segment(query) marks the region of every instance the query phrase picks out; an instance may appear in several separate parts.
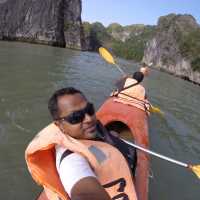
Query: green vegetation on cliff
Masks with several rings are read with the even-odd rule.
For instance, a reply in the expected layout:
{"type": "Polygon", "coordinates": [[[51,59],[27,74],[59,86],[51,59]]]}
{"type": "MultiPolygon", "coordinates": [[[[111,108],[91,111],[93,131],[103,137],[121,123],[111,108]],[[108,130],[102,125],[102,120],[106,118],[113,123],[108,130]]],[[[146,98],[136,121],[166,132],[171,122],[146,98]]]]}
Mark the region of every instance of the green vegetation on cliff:
{"type": "Polygon", "coordinates": [[[97,51],[100,46],[105,46],[110,44],[110,41],[111,43],[113,39],[112,37],[107,31],[106,29],[101,23],[97,22],[91,24],[87,22],[84,22],[83,25],[86,41],[88,47],[86,48],[92,51],[97,51]]]}
{"type": "Polygon", "coordinates": [[[141,61],[143,57],[144,53],[145,46],[147,41],[152,38],[153,35],[155,30],[154,27],[148,26],[147,26],[143,28],[143,30],[138,33],[139,32],[131,32],[129,38],[124,41],[125,42],[119,41],[117,41],[113,42],[112,47],[113,50],[116,55],[122,57],[126,59],[132,59],[136,61],[141,61]]]}
{"type": "MultiPolygon", "coordinates": [[[[160,35],[160,38],[163,38],[162,44],[164,44],[166,50],[168,51],[172,51],[172,49],[178,48],[179,51],[182,56],[188,60],[190,60],[191,66],[194,71],[200,71],[200,28],[195,19],[190,15],[181,15],[171,14],[166,16],[160,17],[157,30],[157,36],[160,35]],[[173,40],[176,44],[172,43],[173,40]]],[[[166,55],[163,55],[163,59],[164,63],[168,63],[173,60],[177,58],[176,57],[175,53],[174,55],[168,54],[171,56],[166,57],[166,55]]]]}
{"type": "Polygon", "coordinates": [[[179,41],[180,48],[182,55],[190,59],[191,61],[191,67],[192,67],[194,71],[200,71],[200,27],[199,29],[193,30],[190,31],[190,32],[183,34],[179,41]]]}
{"type": "Polygon", "coordinates": [[[155,29],[153,26],[135,25],[122,27],[122,26],[116,23],[110,24],[106,29],[101,23],[97,22],[92,24],[87,23],[89,22],[84,22],[83,25],[85,33],[87,39],[89,39],[89,42],[87,42],[89,45],[88,49],[92,50],[97,51],[99,46],[103,46],[108,48],[112,50],[115,54],[117,56],[127,59],[132,59],[136,61],[141,61],[143,57],[144,53],[144,50],[146,42],[152,37],[155,29]]]}
{"type": "Polygon", "coordinates": [[[111,23],[113,24],[110,24],[107,28],[108,33],[111,34],[112,34],[113,31],[118,32],[122,32],[124,30],[122,26],[120,24],[116,23],[111,23]]]}
{"type": "MultiPolygon", "coordinates": [[[[191,66],[194,71],[200,71],[200,26],[197,24],[195,19],[190,15],[182,15],[170,14],[166,16],[160,17],[157,26],[148,26],[141,24],[132,25],[128,26],[122,26],[117,23],[112,23],[106,29],[101,23],[97,22],[91,24],[85,21],[83,24],[88,47],[86,49],[93,51],[98,51],[99,46],[103,46],[111,50],[117,56],[127,59],[131,59],[137,61],[141,61],[144,57],[144,52],[147,47],[147,43],[155,40],[156,42],[151,44],[155,46],[152,48],[157,55],[155,59],[159,57],[161,58],[163,64],[168,65],[174,65],[183,58],[190,62],[191,66]]],[[[150,50],[147,54],[151,54],[150,50]]]]}

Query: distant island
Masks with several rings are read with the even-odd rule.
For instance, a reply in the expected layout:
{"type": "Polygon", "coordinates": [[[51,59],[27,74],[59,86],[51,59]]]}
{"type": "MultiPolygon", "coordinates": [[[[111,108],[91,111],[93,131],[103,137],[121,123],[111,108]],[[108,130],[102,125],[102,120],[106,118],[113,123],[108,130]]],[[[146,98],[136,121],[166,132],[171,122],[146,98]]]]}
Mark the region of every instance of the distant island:
{"type": "Polygon", "coordinates": [[[126,26],[122,26],[117,23],[111,23],[108,27],[104,27],[100,22],[90,24],[89,22],[82,22],[81,17],[82,4],[81,0],[65,1],[43,0],[39,1],[21,0],[5,0],[0,2],[0,40],[21,41],[44,44],[61,47],[92,51],[97,51],[100,46],[104,46],[113,52],[117,56],[139,62],[144,62],[148,63],[152,62],[154,67],[183,78],[195,83],[200,84],[200,27],[192,15],[182,15],[170,14],[159,18],[157,26],[138,24],[126,26]]]}
{"type": "Polygon", "coordinates": [[[160,17],[157,26],[153,26],[140,24],[125,26],[124,27],[117,23],[111,23],[108,27],[104,27],[100,22],[93,23],[83,22],[84,31],[88,50],[96,51],[100,45],[109,48],[117,56],[127,59],[131,59],[140,62],[153,63],[154,67],[170,73],[192,82],[200,84],[200,27],[192,15],[183,15],[169,14],[169,15],[160,17]]]}

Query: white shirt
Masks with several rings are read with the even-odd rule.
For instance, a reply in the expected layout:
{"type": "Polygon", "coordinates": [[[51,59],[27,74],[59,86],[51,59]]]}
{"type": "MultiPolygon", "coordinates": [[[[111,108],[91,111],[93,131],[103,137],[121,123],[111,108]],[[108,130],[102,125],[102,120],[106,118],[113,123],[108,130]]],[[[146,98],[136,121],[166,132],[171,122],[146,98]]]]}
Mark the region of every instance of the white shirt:
{"type": "Polygon", "coordinates": [[[60,164],[60,160],[63,154],[66,150],[66,149],[58,145],[57,144],[55,148],[56,150],[56,167],[62,183],[65,189],[65,190],[71,198],[71,190],[76,183],[81,179],[87,177],[96,177],[96,176],[92,170],[87,160],[81,155],[77,153],[72,153],[68,155],[65,157],[64,158],[60,164]]]}

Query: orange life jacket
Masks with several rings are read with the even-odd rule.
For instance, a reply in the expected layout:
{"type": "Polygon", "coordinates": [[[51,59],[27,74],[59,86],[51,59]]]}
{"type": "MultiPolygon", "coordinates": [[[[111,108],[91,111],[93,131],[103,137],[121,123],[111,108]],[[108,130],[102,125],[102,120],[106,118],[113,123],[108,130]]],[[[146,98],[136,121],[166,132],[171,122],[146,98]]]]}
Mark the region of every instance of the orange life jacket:
{"type": "Polygon", "coordinates": [[[77,140],[67,135],[64,135],[56,125],[52,123],[38,133],[28,146],[25,152],[25,157],[29,171],[36,182],[44,187],[46,194],[50,200],[57,200],[59,196],[63,200],[68,200],[70,199],[68,195],[65,191],[63,186],[60,180],[56,167],[55,154],[55,145],[57,144],[63,146],[71,151],[76,152],[81,154],[87,159],[99,180],[109,194],[111,198],[117,198],[124,197],[124,199],[137,200],[137,198],[132,176],[128,165],[125,159],[119,151],[114,147],[109,144],[102,142],[90,140],[77,140]]]}
{"type": "Polygon", "coordinates": [[[145,111],[148,111],[150,105],[148,101],[145,97],[145,88],[140,84],[136,84],[137,82],[138,81],[132,78],[127,78],[125,82],[124,87],[125,89],[118,93],[115,92],[113,95],[114,96],[116,95],[117,98],[114,99],[114,101],[134,106],[145,111]],[[130,87],[128,87],[132,85],[134,86],[130,87]],[[134,85],[135,84],[137,85],[134,85]]]}

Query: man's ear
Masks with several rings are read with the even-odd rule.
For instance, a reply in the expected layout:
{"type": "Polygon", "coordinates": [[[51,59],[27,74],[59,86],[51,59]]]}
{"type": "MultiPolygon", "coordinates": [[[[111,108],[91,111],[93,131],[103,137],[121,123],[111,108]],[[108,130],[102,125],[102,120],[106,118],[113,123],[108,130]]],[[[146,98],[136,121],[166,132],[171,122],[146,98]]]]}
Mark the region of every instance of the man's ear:
{"type": "Polygon", "coordinates": [[[56,120],[55,119],[54,124],[59,127],[60,123],[60,122],[56,120]]]}
{"type": "Polygon", "coordinates": [[[62,133],[65,133],[65,130],[64,132],[62,121],[60,121],[56,120],[55,122],[54,120],[54,124],[60,129],[62,133]]]}
{"type": "Polygon", "coordinates": [[[60,129],[62,129],[62,121],[56,120],[55,119],[54,124],[60,129]]]}

